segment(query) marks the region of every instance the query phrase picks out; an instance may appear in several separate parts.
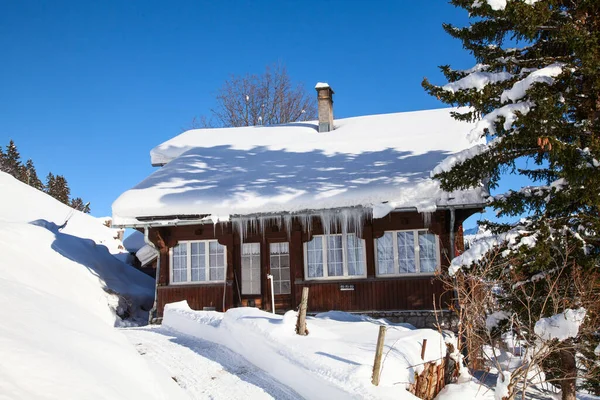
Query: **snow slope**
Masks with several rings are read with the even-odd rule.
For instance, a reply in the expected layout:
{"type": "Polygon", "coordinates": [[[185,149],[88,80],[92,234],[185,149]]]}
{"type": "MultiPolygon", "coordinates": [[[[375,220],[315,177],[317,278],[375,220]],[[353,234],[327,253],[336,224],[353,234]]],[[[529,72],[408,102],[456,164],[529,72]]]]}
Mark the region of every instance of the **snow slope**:
{"type": "Polygon", "coordinates": [[[114,313],[126,311],[135,312],[139,306],[148,306],[152,299],[151,279],[120,262],[109,253],[109,249],[118,249],[119,243],[112,238],[114,232],[92,217],[75,211],[65,230],[59,230],[56,223],[61,224],[70,212],[68,207],[5,174],[0,172],[0,268],[0,375],[0,398],[17,399],[180,399],[181,391],[167,375],[158,374],[140,357],[122,334],[113,327],[117,318],[114,313]]]}

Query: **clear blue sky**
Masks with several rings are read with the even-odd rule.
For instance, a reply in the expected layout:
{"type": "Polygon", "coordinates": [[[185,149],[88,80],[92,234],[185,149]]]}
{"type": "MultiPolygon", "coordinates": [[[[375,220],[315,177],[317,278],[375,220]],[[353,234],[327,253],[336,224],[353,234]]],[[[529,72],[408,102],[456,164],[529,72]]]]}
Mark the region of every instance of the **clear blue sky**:
{"type": "Polygon", "coordinates": [[[0,0],[0,144],[5,145],[11,138],[15,140],[24,159],[32,158],[41,178],[50,171],[67,177],[73,195],[91,201],[92,213],[97,216],[110,215],[112,202],[122,193],[151,173],[149,154],[151,148],[176,134],[189,125],[193,117],[209,113],[214,93],[230,74],[260,73],[268,63],[283,62],[293,79],[304,84],[311,91],[317,81],[328,81],[336,91],[335,117],[342,117],[443,107],[441,103],[426,94],[419,84],[424,76],[442,84],[443,78],[436,67],[447,62],[460,69],[474,65],[471,56],[441,30],[442,21],[465,26],[468,14],[440,0],[418,2],[394,0],[387,1],[321,0],[296,2],[279,0],[243,1],[18,1],[0,0]]]}

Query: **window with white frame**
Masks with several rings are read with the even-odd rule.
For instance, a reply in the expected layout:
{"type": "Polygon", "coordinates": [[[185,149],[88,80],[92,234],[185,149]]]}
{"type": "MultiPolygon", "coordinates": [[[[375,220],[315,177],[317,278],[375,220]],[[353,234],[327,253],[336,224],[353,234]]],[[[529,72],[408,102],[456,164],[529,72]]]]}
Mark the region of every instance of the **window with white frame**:
{"type": "Polygon", "coordinates": [[[424,231],[413,230],[415,231],[386,231],[382,237],[376,240],[377,264],[377,276],[405,275],[406,274],[431,274],[435,272],[439,265],[439,251],[437,235],[424,231]]]}
{"type": "Polygon", "coordinates": [[[273,276],[273,284],[274,294],[291,294],[290,275],[290,269],[289,246],[289,242],[282,242],[280,243],[270,243],[270,271],[273,276]]]}
{"type": "Polygon", "coordinates": [[[313,239],[305,244],[305,277],[308,279],[318,279],[337,278],[360,277],[366,276],[364,241],[353,234],[337,234],[313,236],[313,239]]]}
{"type": "Polygon", "coordinates": [[[215,240],[209,240],[205,241],[181,241],[176,246],[171,249],[171,283],[174,284],[211,282],[221,282],[225,281],[226,248],[215,240]]]}
{"type": "Polygon", "coordinates": [[[242,264],[241,268],[242,280],[242,288],[241,290],[242,294],[261,294],[261,273],[260,250],[260,243],[242,243],[242,258],[241,260],[242,264]]]}

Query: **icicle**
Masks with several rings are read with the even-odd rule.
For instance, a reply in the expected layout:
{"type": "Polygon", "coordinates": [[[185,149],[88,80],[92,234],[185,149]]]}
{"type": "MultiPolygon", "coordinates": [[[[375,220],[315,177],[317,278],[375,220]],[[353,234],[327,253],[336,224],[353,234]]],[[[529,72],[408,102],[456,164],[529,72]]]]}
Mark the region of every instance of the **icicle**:
{"type": "Polygon", "coordinates": [[[265,236],[265,231],[267,223],[267,217],[261,216],[258,219],[259,229],[264,239],[265,236]]]}
{"type": "Polygon", "coordinates": [[[292,224],[292,215],[290,214],[284,214],[282,218],[283,218],[283,223],[285,227],[285,229],[287,233],[288,238],[292,237],[291,236],[292,224]]]}
{"type": "Polygon", "coordinates": [[[421,214],[424,224],[424,225],[427,229],[429,227],[431,223],[432,213],[430,212],[422,212],[421,214]]]}
{"type": "Polygon", "coordinates": [[[350,209],[344,209],[339,212],[336,215],[338,223],[337,225],[341,225],[341,230],[342,234],[347,234],[350,223],[350,219],[354,218],[350,209]]]}
{"type": "Polygon", "coordinates": [[[313,215],[308,213],[309,214],[305,213],[306,214],[301,214],[296,216],[300,221],[302,228],[304,232],[309,233],[312,229],[312,223],[313,215]]]}

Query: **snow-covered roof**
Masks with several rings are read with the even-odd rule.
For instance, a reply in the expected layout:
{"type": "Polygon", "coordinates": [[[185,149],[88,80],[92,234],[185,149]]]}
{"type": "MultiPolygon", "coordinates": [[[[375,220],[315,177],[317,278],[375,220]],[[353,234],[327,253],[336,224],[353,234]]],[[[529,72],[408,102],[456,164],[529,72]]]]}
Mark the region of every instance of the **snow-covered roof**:
{"type": "Polygon", "coordinates": [[[375,217],[383,216],[394,208],[413,207],[421,211],[433,211],[439,206],[473,204],[481,204],[487,195],[483,187],[453,194],[442,192],[437,181],[430,179],[430,172],[446,158],[482,142],[469,143],[467,135],[474,125],[452,119],[450,109],[430,110],[358,117],[335,120],[335,130],[319,134],[317,121],[271,126],[188,130],[151,150],[152,165],[165,165],[113,202],[113,217],[117,225],[141,224],[137,218],[182,215],[212,215],[212,220],[227,219],[232,215],[242,215],[289,212],[295,213],[344,207],[362,207],[372,209],[375,217]]]}

